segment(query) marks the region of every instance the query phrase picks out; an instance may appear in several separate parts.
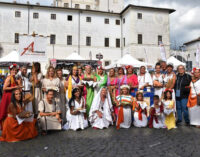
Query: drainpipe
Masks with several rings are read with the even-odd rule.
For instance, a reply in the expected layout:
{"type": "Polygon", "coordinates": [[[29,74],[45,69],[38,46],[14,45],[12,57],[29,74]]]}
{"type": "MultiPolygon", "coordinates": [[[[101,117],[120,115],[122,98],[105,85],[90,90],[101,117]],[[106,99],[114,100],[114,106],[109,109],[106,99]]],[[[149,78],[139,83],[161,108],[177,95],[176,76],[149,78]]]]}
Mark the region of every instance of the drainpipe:
{"type": "Polygon", "coordinates": [[[30,7],[28,5],[28,33],[27,31],[28,35],[30,31],[30,7]]]}
{"type": "Polygon", "coordinates": [[[78,53],[80,56],[80,17],[81,11],[79,11],[78,14],[79,14],[78,17],[78,53]]]}
{"type": "Polygon", "coordinates": [[[123,42],[123,22],[122,15],[120,15],[121,21],[121,57],[123,57],[123,45],[124,47],[123,42]]]}

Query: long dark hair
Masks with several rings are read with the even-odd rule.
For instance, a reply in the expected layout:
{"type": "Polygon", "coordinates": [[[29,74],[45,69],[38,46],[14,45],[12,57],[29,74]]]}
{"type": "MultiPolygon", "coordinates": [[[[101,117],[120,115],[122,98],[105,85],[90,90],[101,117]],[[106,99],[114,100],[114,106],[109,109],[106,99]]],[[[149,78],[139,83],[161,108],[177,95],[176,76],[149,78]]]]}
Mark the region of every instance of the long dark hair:
{"type": "Polygon", "coordinates": [[[39,62],[35,62],[34,64],[35,70],[38,74],[39,73],[41,72],[41,66],[39,62]]]}
{"type": "Polygon", "coordinates": [[[13,107],[17,108],[17,104],[16,101],[17,101],[15,97],[15,92],[18,90],[21,92],[21,98],[19,102],[22,107],[23,95],[22,97],[22,92],[18,89],[16,89],[12,92],[11,99],[11,103],[15,106],[13,107]]]}
{"type": "Polygon", "coordinates": [[[75,105],[74,104],[75,102],[74,103],[76,96],[75,98],[75,93],[79,91],[80,93],[79,99],[81,99],[82,95],[82,93],[80,89],[78,88],[76,88],[72,90],[72,96],[70,100],[69,101],[69,106],[70,108],[75,105]]]}
{"type": "Polygon", "coordinates": [[[167,93],[170,93],[171,97],[170,98],[172,101],[172,92],[168,90],[164,92],[164,100],[167,100],[167,93]]]}

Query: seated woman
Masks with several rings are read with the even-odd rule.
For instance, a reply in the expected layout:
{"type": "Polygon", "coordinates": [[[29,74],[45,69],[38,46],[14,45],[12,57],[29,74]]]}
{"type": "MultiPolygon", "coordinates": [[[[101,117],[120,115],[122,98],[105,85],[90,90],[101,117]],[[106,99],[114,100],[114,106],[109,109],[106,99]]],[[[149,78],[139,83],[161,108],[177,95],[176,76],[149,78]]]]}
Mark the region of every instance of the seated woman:
{"type": "Polygon", "coordinates": [[[91,125],[94,129],[96,128],[100,129],[107,128],[113,123],[112,115],[114,117],[113,107],[112,104],[111,100],[110,95],[106,87],[102,87],[98,93],[95,97],[92,104],[89,115],[89,120],[91,125]]]}
{"type": "Polygon", "coordinates": [[[118,108],[118,114],[117,121],[116,126],[117,124],[117,129],[122,128],[130,128],[132,120],[132,113],[131,109],[134,103],[134,98],[129,94],[130,90],[130,87],[127,85],[123,85],[119,88],[121,88],[121,94],[116,97],[116,101],[117,105],[116,105],[118,108]]]}
{"type": "Polygon", "coordinates": [[[43,134],[47,134],[45,133],[49,130],[61,130],[61,123],[62,121],[60,117],[61,112],[58,103],[54,100],[56,89],[50,88],[46,88],[46,96],[43,100],[42,99],[38,105],[39,116],[38,117],[39,124],[43,132],[43,134]]]}
{"type": "Polygon", "coordinates": [[[8,115],[6,119],[5,120],[3,128],[2,135],[0,138],[0,141],[13,142],[25,140],[34,138],[35,137],[38,135],[35,125],[36,120],[35,119],[31,122],[24,121],[20,123],[17,119],[24,119],[29,118],[32,114],[32,113],[25,111],[25,107],[22,102],[22,94],[20,90],[21,89],[16,89],[12,92],[11,101],[11,102],[8,107],[8,115]]]}
{"type": "Polygon", "coordinates": [[[64,126],[63,128],[66,130],[71,129],[75,131],[79,129],[83,129],[82,130],[88,127],[88,124],[86,112],[86,105],[84,97],[82,97],[81,90],[78,88],[74,88],[72,91],[72,97],[69,101],[69,106],[70,110],[67,111],[67,122],[64,126]]]}
{"type": "Polygon", "coordinates": [[[165,128],[164,117],[164,110],[163,103],[160,102],[160,99],[158,95],[154,95],[154,103],[151,107],[150,109],[150,113],[149,128],[157,128],[157,129],[161,128],[165,128]]]}
{"type": "Polygon", "coordinates": [[[134,121],[133,123],[135,127],[146,127],[148,122],[147,117],[147,108],[148,106],[146,102],[144,101],[144,97],[142,92],[138,92],[136,95],[136,101],[134,107],[133,105],[134,117],[134,121]]]}

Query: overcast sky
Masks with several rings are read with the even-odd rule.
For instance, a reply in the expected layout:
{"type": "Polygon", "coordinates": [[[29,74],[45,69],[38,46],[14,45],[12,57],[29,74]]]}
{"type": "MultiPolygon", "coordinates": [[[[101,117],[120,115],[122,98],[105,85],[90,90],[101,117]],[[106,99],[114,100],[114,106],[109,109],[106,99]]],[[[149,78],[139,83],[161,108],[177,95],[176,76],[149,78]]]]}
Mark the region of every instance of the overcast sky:
{"type": "MultiPolygon", "coordinates": [[[[183,44],[181,43],[186,42],[197,38],[200,37],[200,19],[198,15],[200,15],[200,0],[123,0],[125,1],[125,5],[127,5],[131,3],[137,5],[160,7],[172,8],[176,10],[176,12],[172,13],[170,16],[170,31],[172,48],[174,47],[176,42],[177,46],[183,44]]],[[[40,2],[41,5],[51,5],[51,4],[53,0],[29,0],[30,2],[33,3],[40,2]]],[[[17,2],[19,2],[23,3],[27,1],[29,1],[27,0],[17,0],[17,2]]],[[[14,0],[0,0],[1,1],[6,1],[11,2],[14,0]]]]}

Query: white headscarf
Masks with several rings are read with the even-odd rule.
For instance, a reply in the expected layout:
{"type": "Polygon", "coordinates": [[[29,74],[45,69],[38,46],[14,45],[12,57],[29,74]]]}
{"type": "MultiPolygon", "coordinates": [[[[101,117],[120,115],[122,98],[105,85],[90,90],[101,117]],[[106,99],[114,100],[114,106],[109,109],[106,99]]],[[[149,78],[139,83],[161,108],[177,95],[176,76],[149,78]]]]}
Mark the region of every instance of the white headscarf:
{"type": "Polygon", "coordinates": [[[104,111],[103,115],[105,115],[105,117],[108,121],[112,122],[112,118],[111,113],[113,111],[113,107],[110,96],[108,89],[106,87],[102,87],[96,96],[94,97],[91,107],[89,114],[89,120],[91,123],[98,117],[95,117],[99,115],[95,114],[95,110],[96,111],[100,109],[101,96],[101,92],[103,88],[106,88],[107,89],[107,93],[105,101],[103,107],[104,107],[104,111]]]}

